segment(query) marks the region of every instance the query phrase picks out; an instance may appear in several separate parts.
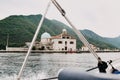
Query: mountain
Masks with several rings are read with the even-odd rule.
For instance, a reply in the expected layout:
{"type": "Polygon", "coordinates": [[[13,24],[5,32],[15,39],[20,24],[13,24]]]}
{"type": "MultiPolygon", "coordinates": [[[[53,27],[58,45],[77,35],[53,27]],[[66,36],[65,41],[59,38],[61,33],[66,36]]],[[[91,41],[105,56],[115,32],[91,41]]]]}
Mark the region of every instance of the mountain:
{"type": "MultiPolygon", "coordinates": [[[[31,15],[27,16],[19,15],[12,15],[14,16],[10,16],[2,20],[0,20],[0,49],[5,49],[7,37],[9,34],[9,46],[24,46],[25,44],[25,42],[30,42],[32,39],[39,22],[42,16],[43,15],[31,15]]],[[[44,22],[40,30],[40,32],[38,36],[37,40],[40,40],[40,37],[43,32],[47,32],[51,34],[52,36],[60,34],[62,30],[63,29],[65,28],[68,32],[70,34],[74,36],[75,38],[76,36],[77,42],[77,48],[79,48],[83,45],[74,32],[71,28],[63,23],[56,20],[50,20],[46,18],[45,18],[44,22]]],[[[85,36],[90,43],[93,44],[102,49],[107,48],[112,49],[117,47],[119,47],[110,43],[108,43],[108,41],[111,42],[110,40],[114,41],[118,40],[119,43],[119,39],[117,38],[114,39],[104,38],[100,36],[89,30],[81,30],[81,31],[85,36]]]]}
{"type": "MultiPolygon", "coordinates": [[[[18,15],[12,15],[14,16],[10,16],[2,20],[0,20],[0,38],[1,36],[0,41],[0,49],[5,49],[7,37],[8,34],[9,36],[9,46],[24,46],[25,44],[25,42],[30,42],[32,39],[36,29],[40,20],[42,16],[43,15],[33,15],[25,16],[21,15],[17,16],[18,15]]],[[[52,35],[60,34],[63,28],[64,28],[66,27],[62,25],[58,25],[57,23],[58,22],[54,20],[50,20],[45,18],[44,22],[42,26],[37,40],[41,39],[40,38],[40,35],[44,32],[46,31],[52,35]]]]}
{"type": "Polygon", "coordinates": [[[120,49],[120,36],[118,37],[112,38],[102,37],[89,30],[86,30],[82,33],[85,33],[87,37],[88,36],[90,38],[92,38],[97,41],[104,42],[106,45],[106,43],[109,44],[110,47],[112,45],[120,49]]]}
{"type": "Polygon", "coordinates": [[[106,43],[112,44],[113,45],[119,48],[120,50],[120,36],[119,36],[115,38],[104,38],[108,41],[106,43]]]}
{"type": "MultiPolygon", "coordinates": [[[[115,47],[118,48],[120,48],[113,43],[112,45],[111,39],[114,43],[115,42],[120,44],[120,41],[117,39],[119,38],[114,38],[113,40],[110,38],[106,38],[102,37],[95,33],[89,30],[86,29],[80,32],[84,33],[83,34],[91,44],[96,45],[98,47],[102,49],[108,48],[109,49],[114,49],[115,47]],[[117,40],[118,42],[116,42],[117,40]]],[[[120,45],[119,44],[119,46],[120,46],[120,45]]]]}

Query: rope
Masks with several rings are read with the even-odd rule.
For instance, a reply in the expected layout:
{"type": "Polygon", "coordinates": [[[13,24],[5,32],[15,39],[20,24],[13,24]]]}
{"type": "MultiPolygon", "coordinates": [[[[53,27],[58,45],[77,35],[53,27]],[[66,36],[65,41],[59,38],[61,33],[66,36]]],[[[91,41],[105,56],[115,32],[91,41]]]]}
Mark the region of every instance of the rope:
{"type": "Polygon", "coordinates": [[[108,62],[108,64],[113,68],[111,69],[115,69],[113,65],[110,63],[114,62],[111,60],[106,62],[108,62]]]}
{"type": "Polygon", "coordinates": [[[59,10],[63,17],[66,19],[66,20],[70,24],[70,26],[72,26],[72,27],[74,31],[85,46],[88,47],[89,50],[95,57],[98,60],[99,57],[91,47],[88,41],[86,40],[86,38],[82,35],[82,33],[75,28],[75,26],[71,23],[71,21],[66,17],[65,13],[64,13],[65,11],[62,9],[62,7],[57,3],[56,0],[51,0],[58,10],[59,10]],[[64,11],[64,12],[63,12],[64,11]]]}
{"type": "Polygon", "coordinates": [[[58,4],[56,0],[51,0],[52,2],[60,12],[62,15],[63,16],[65,16],[66,13],[64,9],[62,9],[62,7],[58,4]]]}
{"type": "Polygon", "coordinates": [[[44,15],[43,15],[41,20],[36,31],[31,43],[25,58],[22,66],[20,70],[18,75],[17,80],[20,80],[20,78],[22,74],[23,70],[25,66],[30,53],[34,43],[37,37],[41,27],[46,15],[51,3],[51,0],[48,4],[46,9],[44,15]]]}
{"type": "Polygon", "coordinates": [[[118,60],[120,60],[120,58],[118,58],[116,59],[107,61],[108,64],[113,68],[115,67],[110,63],[117,61],[118,60]]]}
{"type": "Polygon", "coordinates": [[[89,51],[94,55],[97,60],[98,60],[98,56],[99,57],[91,47],[89,43],[85,38],[80,31],[78,31],[75,27],[65,15],[64,17],[67,21],[72,27],[74,31],[82,42],[83,42],[84,45],[88,47],[89,51]]]}
{"type": "Polygon", "coordinates": [[[59,77],[51,77],[51,78],[39,79],[37,80],[46,80],[57,79],[59,77]]]}
{"type": "Polygon", "coordinates": [[[98,68],[98,66],[94,67],[90,69],[89,69],[85,71],[88,72],[98,68]]]}
{"type": "Polygon", "coordinates": [[[114,62],[118,60],[120,60],[120,58],[118,58],[111,61],[114,62]]]}

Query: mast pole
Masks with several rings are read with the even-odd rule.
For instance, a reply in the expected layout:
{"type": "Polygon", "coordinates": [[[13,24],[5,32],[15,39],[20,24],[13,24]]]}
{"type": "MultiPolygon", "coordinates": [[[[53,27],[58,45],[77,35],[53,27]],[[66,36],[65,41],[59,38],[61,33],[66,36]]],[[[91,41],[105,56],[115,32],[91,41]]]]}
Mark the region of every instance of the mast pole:
{"type": "Polygon", "coordinates": [[[20,80],[20,78],[22,74],[23,70],[26,65],[26,63],[30,53],[31,53],[31,50],[35,41],[37,37],[43,22],[48,11],[51,3],[51,1],[49,1],[46,9],[44,15],[43,15],[39,24],[36,31],[31,43],[25,58],[21,68],[18,75],[17,80],[20,80]]]}
{"type": "Polygon", "coordinates": [[[8,48],[9,42],[9,34],[7,34],[7,38],[6,49],[8,48]]]}
{"type": "Polygon", "coordinates": [[[56,0],[51,0],[52,2],[59,11],[61,14],[70,25],[70,27],[71,25],[74,31],[82,42],[87,48],[88,46],[89,51],[94,55],[97,60],[98,60],[98,56],[99,57],[91,47],[89,43],[80,31],[78,31],[68,18],[66,15],[66,13],[64,9],[58,4],[56,0]]]}

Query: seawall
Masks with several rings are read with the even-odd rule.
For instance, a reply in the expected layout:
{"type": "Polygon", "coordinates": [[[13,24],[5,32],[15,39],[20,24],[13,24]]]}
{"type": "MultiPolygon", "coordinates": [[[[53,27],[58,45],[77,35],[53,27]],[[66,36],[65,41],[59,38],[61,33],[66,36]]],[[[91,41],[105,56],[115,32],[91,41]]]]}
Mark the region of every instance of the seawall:
{"type": "MultiPolygon", "coordinates": [[[[34,50],[36,51],[31,51],[31,53],[91,53],[88,51],[56,51],[48,50],[50,51],[46,50],[48,51],[42,50],[34,50]]],[[[27,51],[11,51],[1,50],[0,53],[27,53],[27,51]]],[[[96,53],[107,53],[114,52],[112,53],[116,52],[120,52],[120,51],[96,51],[96,53]]]]}

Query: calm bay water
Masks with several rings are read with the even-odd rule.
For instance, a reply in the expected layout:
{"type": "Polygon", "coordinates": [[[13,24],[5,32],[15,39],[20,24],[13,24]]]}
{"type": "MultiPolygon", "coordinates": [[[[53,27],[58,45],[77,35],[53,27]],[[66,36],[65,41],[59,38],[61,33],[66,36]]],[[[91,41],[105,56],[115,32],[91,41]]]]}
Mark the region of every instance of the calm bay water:
{"type": "MultiPolygon", "coordinates": [[[[75,53],[70,54],[58,53],[46,54],[48,53],[41,54],[43,53],[32,53],[29,57],[27,64],[25,68],[22,76],[22,80],[35,80],[47,77],[57,76],[58,72],[60,69],[69,68],[79,68],[79,69],[84,71],[91,68],[96,66],[97,65],[97,61],[95,57],[92,54],[88,53],[77,54],[75,53]]],[[[26,53],[0,53],[0,80],[15,80],[24,60],[26,53]]],[[[120,53],[98,53],[98,54],[104,61],[113,60],[117,58],[120,58],[120,53]]],[[[116,62],[117,64],[117,61],[116,62]]]]}

